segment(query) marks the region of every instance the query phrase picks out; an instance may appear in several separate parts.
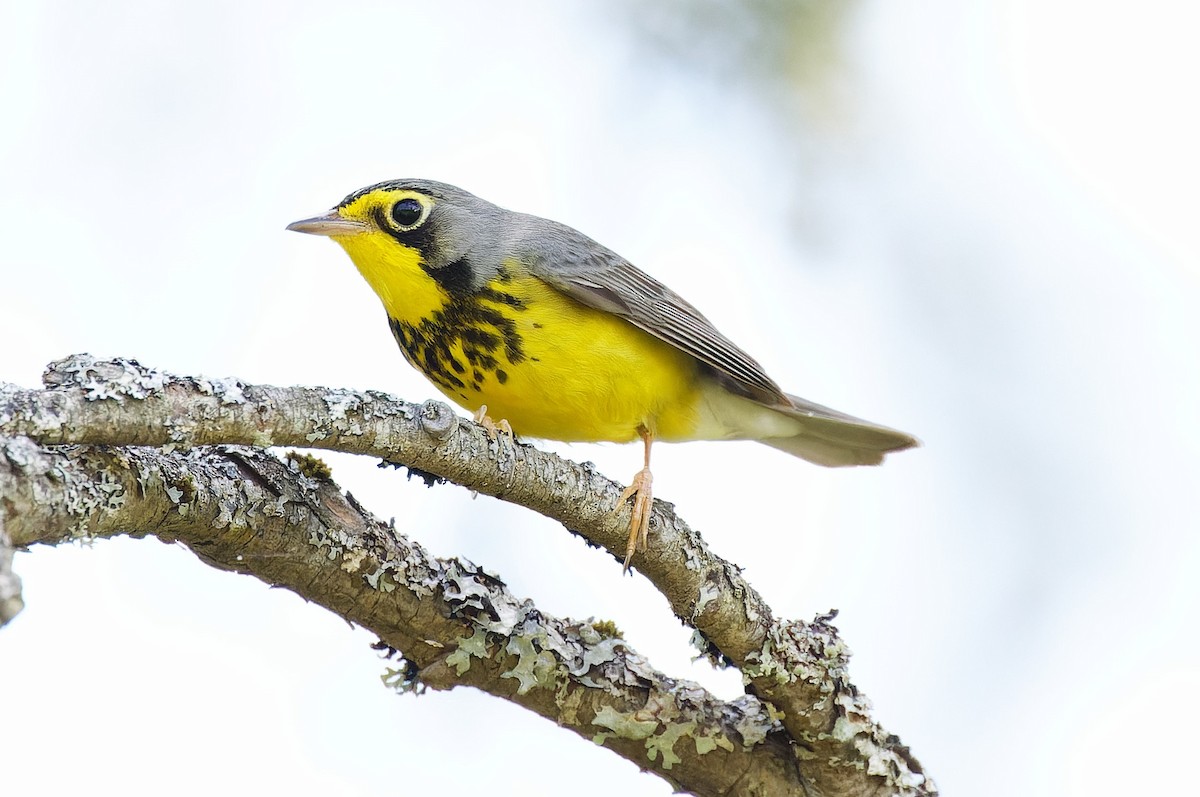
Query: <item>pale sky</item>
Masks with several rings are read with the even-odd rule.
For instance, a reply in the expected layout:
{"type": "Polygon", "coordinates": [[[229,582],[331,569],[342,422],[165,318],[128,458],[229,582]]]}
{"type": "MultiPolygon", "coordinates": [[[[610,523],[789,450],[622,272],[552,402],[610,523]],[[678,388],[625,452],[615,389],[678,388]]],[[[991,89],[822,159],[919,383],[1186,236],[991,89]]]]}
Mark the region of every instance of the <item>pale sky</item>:
{"type": "MultiPolygon", "coordinates": [[[[1194,508],[1199,443],[1200,163],[1195,95],[1197,13],[1181,2],[867,2],[850,23],[836,124],[795,131],[735,81],[721,82],[655,57],[631,38],[626,20],[600,4],[478,3],[10,3],[0,6],[0,269],[0,380],[34,387],[46,362],[76,352],[130,357],[171,372],[388,391],[414,401],[437,395],[397,352],[375,298],[336,245],[283,230],[369,182],[410,175],[452,182],[501,205],[569,222],[674,287],[759,360],[789,392],[917,434],[925,446],[867,471],[825,471],[752,443],[656,447],[654,490],[744,572],[780,616],[806,618],[836,607],[855,682],[948,794],[1089,795],[1171,792],[1173,772],[1142,764],[1185,735],[1200,705],[1200,542],[1194,508]]],[[[18,555],[28,609],[0,634],[5,786],[14,794],[89,793],[109,782],[126,794],[546,793],[670,795],[666,783],[529,713],[472,690],[398,698],[383,688],[371,637],[289,593],[206,567],[186,550],[124,539],[18,555]]],[[[740,679],[691,661],[688,635],[647,582],[532,512],[447,486],[429,490],[369,461],[325,455],[342,487],[440,556],[467,556],[555,615],[611,618],[658,669],[734,697],[740,679]]],[[[546,444],[625,482],[640,466],[639,447],[546,444]]]]}

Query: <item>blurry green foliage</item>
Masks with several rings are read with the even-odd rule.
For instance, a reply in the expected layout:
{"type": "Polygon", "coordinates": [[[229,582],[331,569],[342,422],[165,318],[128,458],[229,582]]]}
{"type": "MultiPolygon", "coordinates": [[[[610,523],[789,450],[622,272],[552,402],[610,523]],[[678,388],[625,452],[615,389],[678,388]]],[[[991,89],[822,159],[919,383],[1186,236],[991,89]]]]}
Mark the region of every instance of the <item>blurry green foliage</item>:
{"type": "Polygon", "coordinates": [[[811,121],[836,115],[846,66],[843,56],[843,42],[860,4],[857,0],[656,0],[653,4],[634,0],[620,0],[630,29],[648,52],[693,75],[700,74],[742,92],[752,92],[784,114],[800,113],[811,121]]]}

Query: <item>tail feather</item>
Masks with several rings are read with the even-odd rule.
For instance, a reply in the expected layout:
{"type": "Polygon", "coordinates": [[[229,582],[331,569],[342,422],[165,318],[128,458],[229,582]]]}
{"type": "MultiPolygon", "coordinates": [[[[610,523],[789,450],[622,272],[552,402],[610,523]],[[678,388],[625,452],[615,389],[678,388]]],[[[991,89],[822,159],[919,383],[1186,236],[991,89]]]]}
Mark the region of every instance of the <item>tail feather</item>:
{"type": "Polygon", "coordinates": [[[771,408],[799,421],[800,429],[797,434],[784,437],[759,438],[759,442],[820,465],[834,467],[880,464],[887,453],[915,447],[920,443],[911,435],[857,418],[788,394],[791,406],[775,406],[771,408]]]}

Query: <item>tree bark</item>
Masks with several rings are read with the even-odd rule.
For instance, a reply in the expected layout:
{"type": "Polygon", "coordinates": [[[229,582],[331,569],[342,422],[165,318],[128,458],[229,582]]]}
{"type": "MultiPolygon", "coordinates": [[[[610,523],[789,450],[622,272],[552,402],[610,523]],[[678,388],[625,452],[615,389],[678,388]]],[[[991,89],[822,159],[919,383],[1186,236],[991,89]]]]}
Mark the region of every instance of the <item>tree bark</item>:
{"type": "Polygon", "coordinates": [[[592,739],[695,794],[933,795],[937,789],[908,749],[871,719],[869,704],[848,679],[846,649],[826,616],[809,623],[778,621],[734,565],[718,557],[667,505],[656,501],[650,549],[634,556],[633,564],[666,596],[675,614],[700,634],[713,661],[741,669],[749,694],[733,702],[719,702],[696,684],[669,679],[605,629],[547,616],[469,563],[431,558],[418,545],[377,521],[310,466],[284,463],[260,449],[269,445],[320,448],[372,455],[547,514],[622,559],[629,515],[613,512],[622,488],[589,468],[489,433],[436,401],[415,405],[374,392],[253,386],[236,381],[171,376],[126,360],[97,361],[83,354],[50,365],[42,391],[0,386],[0,620],[5,605],[19,609],[19,584],[6,568],[4,533],[19,547],[89,535],[130,534],[183,542],[212,566],[249,573],[275,585],[284,586],[377,633],[384,644],[404,653],[394,679],[401,688],[447,688],[465,683],[513,701],[592,739]]]}

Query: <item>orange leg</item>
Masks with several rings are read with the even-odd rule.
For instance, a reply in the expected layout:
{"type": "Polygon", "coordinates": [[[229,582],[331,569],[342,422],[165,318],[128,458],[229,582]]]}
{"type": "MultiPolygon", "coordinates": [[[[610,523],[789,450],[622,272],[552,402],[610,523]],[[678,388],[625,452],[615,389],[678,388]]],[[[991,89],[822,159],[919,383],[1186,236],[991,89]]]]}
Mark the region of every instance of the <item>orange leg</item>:
{"type": "Polygon", "coordinates": [[[644,467],[633,478],[629,487],[624,490],[617,504],[617,510],[631,497],[633,502],[629,535],[623,567],[623,572],[629,572],[632,557],[639,544],[642,550],[646,550],[652,509],[652,476],[650,468],[650,457],[653,434],[644,427],[639,426],[638,431],[644,442],[644,467]]]}

